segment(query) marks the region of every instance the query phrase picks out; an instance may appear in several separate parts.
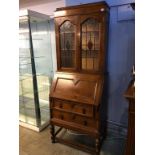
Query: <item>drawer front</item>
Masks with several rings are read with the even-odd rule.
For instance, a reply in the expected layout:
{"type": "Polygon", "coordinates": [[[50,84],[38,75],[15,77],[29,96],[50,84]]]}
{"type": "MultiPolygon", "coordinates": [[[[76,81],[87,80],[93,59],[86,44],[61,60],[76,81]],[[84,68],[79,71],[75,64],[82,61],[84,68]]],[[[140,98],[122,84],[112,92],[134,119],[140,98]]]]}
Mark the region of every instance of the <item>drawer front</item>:
{"type": "Polygon", "coordinates": [[[80,114],[84,116],[93,117],[93,107],[88,105],[82,104],[76,102],[66,101],[62,100],[54,99],[53,106],[51,107],[58,109],[68,111],[68,112],[80,114]]]}
{"type": "Polygon", "coordinates": [[[91,119],[84,117],[74,114],[66,113],[67,112],[62,112],[57,110],[53,110],[52,113],[52,117],[55,118],[59,119],[64,121],[71,122],[82,125],[88,127],[97,128],[98,124],[98,121],[96,120],[91,119]]]}
{"type": "Polygon", "coordinates": [[[62,120],[69,121],[71,121],[71,117],[68,113],[64,113],[60,111],[56,110],[52,110],[52,117],[55,118],[62,120]]]}
{"type": "Polygon", "coordinates": [[[75,115],[74,114],[72,118],[74,119],[72,119],[73,121],[74,122],[78,124],[80,124],[84,126],[95,128],[97,127],[97,121],[96,121],[92,119],[86,118],[81,116],[75,115]]]}
{"type": "Polygon", "coordinates": [[[70,102],[56,99],[54,99],[53,106],[55,108],[62,109],[71,110],[71,107],[70,102]]]}

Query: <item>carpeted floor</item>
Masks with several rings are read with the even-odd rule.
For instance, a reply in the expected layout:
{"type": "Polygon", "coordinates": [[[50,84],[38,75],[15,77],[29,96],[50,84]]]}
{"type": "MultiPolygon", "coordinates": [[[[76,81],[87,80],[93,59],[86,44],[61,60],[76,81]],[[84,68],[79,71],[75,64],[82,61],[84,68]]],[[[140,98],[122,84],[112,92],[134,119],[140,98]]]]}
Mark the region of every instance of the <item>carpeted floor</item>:
{"type": "MultiPolygon", "coordinates": [[[[20,130],[19,137],[19,146],[20,150],[19,151],[19,155],[89,155],[89,154],[84,152],[65,145],[57,143],[53,144],[51,143],[50,136],[50,131],[48,126],[46,129],[39,133],[23,127],[19,127],[19,132],[20,130]]],[[[118,135],[114,135],[111,133],[109,133],[106,140],[104,140],[102,146],[101,150],[100,155],[123,155],[125,146],[125,138],[118,135]]],[[[86,142],[87,140],[88,139],[83,138],[86,142]]]]}

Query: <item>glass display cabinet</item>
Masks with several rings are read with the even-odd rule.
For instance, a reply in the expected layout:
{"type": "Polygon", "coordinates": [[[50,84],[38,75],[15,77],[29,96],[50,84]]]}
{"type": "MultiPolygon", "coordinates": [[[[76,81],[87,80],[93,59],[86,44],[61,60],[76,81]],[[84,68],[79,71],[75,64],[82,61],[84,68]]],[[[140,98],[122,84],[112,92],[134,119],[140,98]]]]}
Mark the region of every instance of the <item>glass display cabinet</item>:
{"type": "Polygon", "coordinates": [[[49,87],[52,80],[53,75],[52,58],[51,44],[50,35],[50,25],[49,20],[51,19],[47,16],[33,11],[27,10],[21,10],[19,18],[19,76],[20,74],[19,83],[19,114],[20,124],[31,128],[39,131],[49,123],[49,106],[48,102],[49,98],[49,87]]]}

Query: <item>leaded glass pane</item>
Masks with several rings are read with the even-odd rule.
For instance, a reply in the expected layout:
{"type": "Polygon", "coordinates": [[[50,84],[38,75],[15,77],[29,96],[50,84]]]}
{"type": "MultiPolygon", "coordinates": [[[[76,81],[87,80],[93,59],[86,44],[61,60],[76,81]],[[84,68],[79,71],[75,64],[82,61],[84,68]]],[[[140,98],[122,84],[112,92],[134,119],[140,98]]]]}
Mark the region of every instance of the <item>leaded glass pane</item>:
{"type": "Polygon", "coordinates": [[[61,25],[60,30],[60,39],[61,55],[61,67],[67,67],[71,68],[75,67],[75,25],[73,25],[70,21],[66,21],[61,25]]]}
{"type": "Polygon", "coordinates": [[[85,70],[95,70],[95,71],[99,70],[99,49],[100,45],[99,40],[99,23],[94,19],[93,18],[86,20],[82,25],[82,69],[85,70]]]}

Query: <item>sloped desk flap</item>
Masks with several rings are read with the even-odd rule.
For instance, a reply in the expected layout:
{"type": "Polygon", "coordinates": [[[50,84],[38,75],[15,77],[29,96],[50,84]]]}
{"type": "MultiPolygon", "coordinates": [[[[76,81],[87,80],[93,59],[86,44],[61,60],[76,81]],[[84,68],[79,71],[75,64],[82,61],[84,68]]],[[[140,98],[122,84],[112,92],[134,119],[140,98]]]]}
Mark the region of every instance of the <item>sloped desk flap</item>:
{"type": "Polygon", "coordinates": [[[103,81],[103,77],[101,75],[83,74],[75,73],[71,73],[57,72],[55,75],[54,80],[51,87],[50,97],[69,100],[79,102],[90,104],[99,104],[99,101],[102,94],[103,81]]]}

